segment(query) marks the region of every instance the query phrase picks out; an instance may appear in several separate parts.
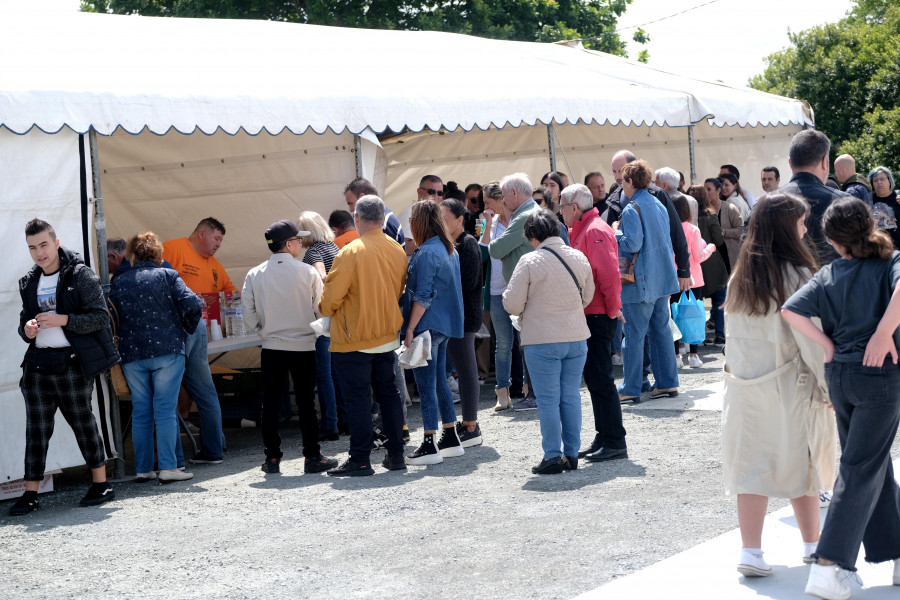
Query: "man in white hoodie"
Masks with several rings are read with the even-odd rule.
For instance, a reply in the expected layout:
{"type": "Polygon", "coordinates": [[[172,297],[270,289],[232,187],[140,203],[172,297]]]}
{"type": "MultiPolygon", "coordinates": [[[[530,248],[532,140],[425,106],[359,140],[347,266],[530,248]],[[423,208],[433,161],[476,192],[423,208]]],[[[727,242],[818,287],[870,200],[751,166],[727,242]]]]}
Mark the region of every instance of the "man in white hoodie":
{"type": "Polygon", "coordinates": [[[314,389],[316,378],[315,334],[309,324],[319,318],[317,308],[323,289],[321,277],[313,267],[297,260],[302,250],[300,239],[311,232],[299,230],[292,221],[282,220],[274,223],[265,231],[265,238],[273,255],[265,262],[250,270],[245,279],[242,295],[242,306],[245,323],[251,330],[258,329],[262,338],[261,365],[263,384],[262,434],[266,458],[261,470],[268,474],[280,473],[281,441],[278,431],[278,419],[282,397],[288,393],[288,373],[293,381],[303,441],[306,473],[320,473],[337,466],[337,461],[322,456],[319,444],[318,420],[314,404],[314,389]]]}

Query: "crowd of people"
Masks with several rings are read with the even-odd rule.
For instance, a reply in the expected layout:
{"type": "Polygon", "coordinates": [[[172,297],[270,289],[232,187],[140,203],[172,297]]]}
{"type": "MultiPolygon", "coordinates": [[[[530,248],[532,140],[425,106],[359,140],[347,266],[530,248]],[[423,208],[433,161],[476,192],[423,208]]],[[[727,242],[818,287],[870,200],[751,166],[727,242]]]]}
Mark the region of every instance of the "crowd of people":
{"type": "MultiPolygon", "coordinates": [[[[900,585],[900,492],[892,472],[890,450],[900,417],[900,376],[895,339],[900,318],[897,194],[891,170],[878,166],[865,177],[856,173],[852,156],[839,156],[830,179],[829,140],[819,132],[807,129],[794,136],[790,149],[791,180],[782,186],[777,167],[762,169],[760,198],[741,185],[739,168],[726,163],[717,175],[685,189],[684,176],[667,166],[655,170],[626,149],[612,156],[610,186],[598,170],[574,184],[559,170],[545,174],[536,189],[523,172],[461,189],[433,174],[421,178],[415,203],[394,216],[371,183],[359,177],[345,187],[346,210],[276,221],[259,237],[272,255],[246,275],[241,294],[244,321],[261,336],[263,473],[278,474],[283,453],[277,424],[291,377],[302,435],[305,472],[342,476],[373,476],[372,450],[383,446],[386,470],[439,463],[485,441],[477,413],[481,383],[494,374],[495,410],[538,411],[543,455],[531,471],[542,476],[577,469],[580,460],[599,462],[628,458],[621,403],[678,396],[683,369],[700,367],[699,344],[727,349],[722,440],[726,490],[736,495],[743,544],[737,570],[748,577],[769,575],[760,540],[768,496],[791,498],[801,533],[804,561],[812,565],[806,592],[824,598],[845,598],[861,543],[871,561],[895,560],[894,582],[900,585]],[[673,339],[671,306],[688,295],[711,304],[705,339],[673,339]],[[320,442],[337,440],[349,433],[349,458],[342,463],[323,455],[320,442]],[[590,396],[595,436],[582,445],[582,378],[590,396]],[[423,436],[412,445],[405,416],[412,399],[420,405],[423,436]],[[820,491],[834,488],[831,509],[819,537],[820,491]],[[843,455],[834,483],[835,437],[843,455]],[[417,355],[404,370],[397,355],[417,355]],[[623,381],[615,385],[615,365],[623,366],[623,381]]],[[[19,332],[28,345],[21,385],[27,408],[26,491],[10,510],[17,516],[39,508],[36,493],[57,406],[71,425],[95,480],[81,504],[99,504],[115,497],[104,476],[102,443],[90,409],[91,378],[120,361],[133,398],[133,441],[138,481],[187,481],[176,413],[185,399],[198,407],[202,449],[190,462],[215,464],[224,460],[221,414],[207,359],[207,328],[197,294],[238,290],[214,256],[225,236],[225,226],[213,217],[202,220],[188,237],[162,242],[151,231],[108,242],[117,345],[97,278],[73,253],[60,246],[51,225],[37,218],[26,225],[26,239],[36,265],[20,283],[23,304],[19,332]]]]}

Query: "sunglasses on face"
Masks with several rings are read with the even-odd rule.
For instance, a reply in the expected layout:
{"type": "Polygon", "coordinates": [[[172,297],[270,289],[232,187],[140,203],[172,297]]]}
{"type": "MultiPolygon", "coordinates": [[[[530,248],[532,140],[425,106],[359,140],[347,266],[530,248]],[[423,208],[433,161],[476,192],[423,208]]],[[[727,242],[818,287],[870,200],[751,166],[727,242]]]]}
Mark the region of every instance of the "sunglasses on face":
{"type": "Polygon", "coordinates": [[[422,188],[418,189],[422,189],[427,192],[428,195],[432,195],[443,196],[445,191],[441,190],[436,190],[432,188],[428,189],[422,188]]]}

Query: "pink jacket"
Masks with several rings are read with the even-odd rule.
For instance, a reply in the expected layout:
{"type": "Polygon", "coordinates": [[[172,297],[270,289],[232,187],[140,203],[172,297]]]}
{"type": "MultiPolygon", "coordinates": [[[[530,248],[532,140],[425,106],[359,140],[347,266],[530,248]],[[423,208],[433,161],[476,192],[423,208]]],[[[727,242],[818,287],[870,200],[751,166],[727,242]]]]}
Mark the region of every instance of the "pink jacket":
{"type": "Polygon", "coordinates": [[[699,228],[688,221],[684,221],[682,225],[687,242],[690,255],[690,269],[691,275],[694,281],[692,288],[703,287],[704,283],[701,266],[701,263],[707,259],[716,249],[715,245],[706,243],[701,237],[699,228]]]}
{"type": "Polygon", "coordinates": [[[618,268],[618,245],[613,231],[600,216],[596,208],[584,213],[581,220],[574,222],[569,231],[571,247],[581,251],[588,259],[591,267],[595,288],[592,300],[585,308],[585,314],[605,314],[611,318],[615,318],[622,305],[621,300],[621,280],[618,268]]]}

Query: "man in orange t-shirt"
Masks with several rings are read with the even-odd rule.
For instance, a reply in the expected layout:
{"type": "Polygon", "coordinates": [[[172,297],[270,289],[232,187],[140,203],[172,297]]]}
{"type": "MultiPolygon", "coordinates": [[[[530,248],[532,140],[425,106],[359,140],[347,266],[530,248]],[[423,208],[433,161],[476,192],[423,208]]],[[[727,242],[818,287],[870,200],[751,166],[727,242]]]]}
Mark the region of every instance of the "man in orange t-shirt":
{"type": "Polygon", "coordinates": [[[328,224],[335,236],[334,242],[340,249],[350,242],[360,237],[355,227],[353,215],[350,212],[342,210],[334,210],[329,217],[328,224]]]}
{"type": "MultiPolygon", "coordinates": [[[[223,442],[221,409],[209,367],[207,346],[208,342],[205,322],[201,322],[194,334],[187,335],[185,347],[185,368],[182,384],[198,408],[201,424],[200,428],[201,452],[192,457],[191,462],[197,464],[220,464],[223,460],[223,442]]],[[[236,290],[221,263],[213,256],[221,245],[225,235],[225,226],[212,216],[200,221],[189,237],[165,241],[163,256],[181,276],[188,288],[197,294],[236,290]]],[[[183,462],[183,451],[179,443],[178,452],[179,464],[183,462]]]]}

